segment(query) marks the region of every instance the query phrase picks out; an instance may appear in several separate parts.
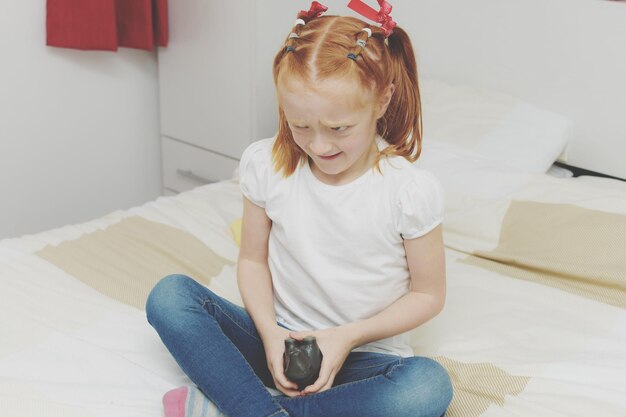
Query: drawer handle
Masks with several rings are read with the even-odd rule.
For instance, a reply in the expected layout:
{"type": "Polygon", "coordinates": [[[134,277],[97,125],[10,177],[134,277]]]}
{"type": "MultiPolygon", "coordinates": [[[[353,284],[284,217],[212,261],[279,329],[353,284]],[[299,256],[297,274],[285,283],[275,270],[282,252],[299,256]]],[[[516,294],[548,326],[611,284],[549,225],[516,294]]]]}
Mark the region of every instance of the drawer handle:
{"type": "Polygon", "coordinates": [[[206,184],[215,183],[219,181],[209,179],[202,176],[196,174],[192,171],[191,170],[187,170],[177,169],[176,172],[180,175],[190,179],[196,181],[206,184]]]}

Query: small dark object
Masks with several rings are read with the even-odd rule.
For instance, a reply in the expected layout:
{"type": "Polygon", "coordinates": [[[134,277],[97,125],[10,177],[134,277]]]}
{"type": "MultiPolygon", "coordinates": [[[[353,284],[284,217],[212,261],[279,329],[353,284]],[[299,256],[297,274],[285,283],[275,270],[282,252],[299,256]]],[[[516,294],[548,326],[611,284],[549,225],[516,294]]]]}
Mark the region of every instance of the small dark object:
{"type": "Polygon", "coordinates": [[[287,378],[298,385],[299,390],[303,390],[307,386],[315,382],[319,376],[322,358],[323,356],[318,346],[314,336],[307,336],[301,341],[291,338],[285,338],[284,367],[284,373],[287,378]]]}

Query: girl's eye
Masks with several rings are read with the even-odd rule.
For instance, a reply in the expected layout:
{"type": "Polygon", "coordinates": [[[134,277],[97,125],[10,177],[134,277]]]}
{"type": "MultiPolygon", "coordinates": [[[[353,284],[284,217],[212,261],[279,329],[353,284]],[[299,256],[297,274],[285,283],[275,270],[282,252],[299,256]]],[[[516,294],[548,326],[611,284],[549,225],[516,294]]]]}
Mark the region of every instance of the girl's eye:
{"type": "Polygon", "coordinates": [[[337,132],[342,132],[348,129],[350,127],[348,126],[339,126],[341,127],[336,127],[330,128],[333,130],[337,132]]]}

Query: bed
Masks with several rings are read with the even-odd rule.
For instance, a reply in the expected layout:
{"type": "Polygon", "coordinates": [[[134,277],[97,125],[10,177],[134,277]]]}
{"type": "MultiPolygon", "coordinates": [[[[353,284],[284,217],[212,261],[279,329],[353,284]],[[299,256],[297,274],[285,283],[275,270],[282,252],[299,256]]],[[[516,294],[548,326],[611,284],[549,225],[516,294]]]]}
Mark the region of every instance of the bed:
{"type": "MultiPolygon", "coordinates": [[[[425,138],[418,166],[433,172],[443,184],[446,197],[444,228],[448,289],[446,307],[437,317],[410,333],[414,354],[432,357],[446,367],[453,381],[454,395],[447,417],[525,417],[594,416],[613,417],[626,416],[626,182],[615,179],[547,174],[556,158],[566,161],[572,125],[568,119],[502,93],[426,79],[421,80],[425,138]]],[[[162,417],[161,396],[168,390],[189,382],[145,319],[144,305],[148,292],[159,279],[171,273],[186,273],[241,306],[235,275],[242,208],[237,172],[230,179],[157,199],[86,222],[0,241],[0,417],[162,417]]]]}

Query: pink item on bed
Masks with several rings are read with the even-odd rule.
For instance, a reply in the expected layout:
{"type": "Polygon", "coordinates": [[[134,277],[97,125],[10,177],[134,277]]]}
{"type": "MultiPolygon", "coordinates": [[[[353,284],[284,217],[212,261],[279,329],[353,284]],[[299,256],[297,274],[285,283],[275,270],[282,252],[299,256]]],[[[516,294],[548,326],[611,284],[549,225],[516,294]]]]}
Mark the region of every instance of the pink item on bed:
{"type": "Polygon", "coordinates": [[[163,397],[163,401],[164,413],[165,417],[185,417],[185,408],[186,400],[188,392],[188,387],[184,386],[168,391],[163,397]]]}

